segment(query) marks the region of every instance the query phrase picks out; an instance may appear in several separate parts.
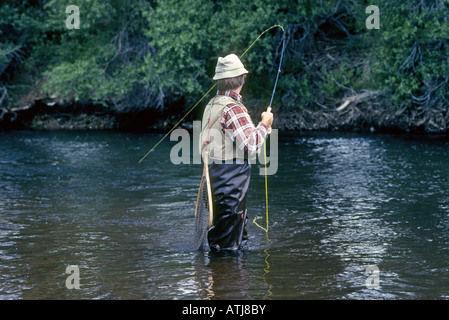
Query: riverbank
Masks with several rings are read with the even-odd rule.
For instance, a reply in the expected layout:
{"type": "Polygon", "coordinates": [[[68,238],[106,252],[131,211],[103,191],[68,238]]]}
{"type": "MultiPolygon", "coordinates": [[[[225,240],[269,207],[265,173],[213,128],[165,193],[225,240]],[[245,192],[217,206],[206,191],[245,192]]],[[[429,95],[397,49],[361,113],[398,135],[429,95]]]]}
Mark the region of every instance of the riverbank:
{"type": "MultiPolygon", "coordinates": [[[[319,110],[303,109],[292,111],[275,113],[275,120],[274,127],[280,130],[291,131],[345,131],[395,133],[433,134],[447,135],[449,131],[449,108],[442,109],[420,108],[415,109],[386,106],[380,101],[359,103],[347,99],[337,108],[323,108],[319,110]]],[[[42,100],[30,105],[9,110],[2,109],[0,116],[0,130],[18,130],[22,129],[41,130],[113,130],[155,132],[167,132],[181,119],[184,111],[180,111],[176,114],[164,113],[158,113],[152,110],[122,113],[114,112],[110,109],[102,106],[82,105],[72,105],[58,106],[42,100]]],[[[190,129],[192,120],[199,119],[199,110],[196,115],[186,119],[179,126],[190,129]]],[[[253,118],[261,111],[254,109],[253,118]]]]}
{"type": "Polygon", "coordinates": [[[288,113],[280,117],[277,124],[279,128],[287,130],[318,131],[345,131],[368,132],[397,133],[434,134],[448,134],[449,122],[449,110],[432,109],[426,108],[413,110],[406,108],[398,109],[394,107],[379,107],[371,105],[351,105],[341,110],[336,109],[330,110],[303,110],[293,113],[288,113]]]}

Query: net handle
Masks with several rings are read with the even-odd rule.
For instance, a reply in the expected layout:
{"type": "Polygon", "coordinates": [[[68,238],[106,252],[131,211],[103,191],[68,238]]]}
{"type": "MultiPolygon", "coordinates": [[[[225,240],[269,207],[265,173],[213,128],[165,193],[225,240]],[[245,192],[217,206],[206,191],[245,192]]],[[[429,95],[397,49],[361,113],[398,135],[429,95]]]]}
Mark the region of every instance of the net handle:
{"type": "Polygon", "coordinates": [[[203,157],[204,163],[204,170],[208,195],[209,209],[209,220],[208,229],[212,226],[213,218],[213,214],[212,197],[212,193],[211,189],[209,172],[208,163],[209,165],[208,161],[209,155],[208,157],[208,152],[207,149],[204,153],[204,159],[203,157]]]}

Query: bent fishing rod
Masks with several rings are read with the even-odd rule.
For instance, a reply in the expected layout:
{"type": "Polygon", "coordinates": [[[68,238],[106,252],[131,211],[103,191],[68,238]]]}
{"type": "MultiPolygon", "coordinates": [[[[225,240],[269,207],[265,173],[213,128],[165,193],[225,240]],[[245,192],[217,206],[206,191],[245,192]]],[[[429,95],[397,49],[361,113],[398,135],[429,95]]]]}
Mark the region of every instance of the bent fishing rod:
{"type": "MultiPolygon", "coordinates": [[[[269,225],[268,214],[268,181],[266,151],[266,140],[264,143],[264,158],[265,180],[265,195],[266,213],[266,218],[265,216],[266,223],[266,227],[259,225],[256,221],[262,218],[260,217],[256,217],[253,219],[253,223],[260,228],[265,231],[268,237],[268,229],[269,225]]],[[[285,48],[285,35],[283,27],[280,26],[283,32],[282,41],[282,46],[280,60],[277,73],[275,82],[271,98],[269,106],[267,108],[267,112],[271,112],[272,108],[272,104],[276,89],[281,69],[282,62],[285,48]]],[[[269,135],[271,132],[271,128],[270,126],[268,133],[269,135]]]]}
{"type": "MultiPolygon", "coordinates": [[[[264,34],[274,28],[281,28],[282,32],[283,32],[281,56],[278,70],[274,87],[269,106],[266,111],[271,112],[272,107],[271,107],[275,92],[277,84],[283,57],[285,46],[285,37],[284,28],[280,25],[274,25],[262,32],[251,44],[243,53],[240,57],[240,59],[245,55],[264,34]]],[[[139,165],[149,154],[153,152],[160,143],[167,138],[175,128],[179,126],[179,125],[200,103],[216,86],[216,84],[214,84],[200,99],[173,127],[144,155],[138,162],[139,165]]]]}

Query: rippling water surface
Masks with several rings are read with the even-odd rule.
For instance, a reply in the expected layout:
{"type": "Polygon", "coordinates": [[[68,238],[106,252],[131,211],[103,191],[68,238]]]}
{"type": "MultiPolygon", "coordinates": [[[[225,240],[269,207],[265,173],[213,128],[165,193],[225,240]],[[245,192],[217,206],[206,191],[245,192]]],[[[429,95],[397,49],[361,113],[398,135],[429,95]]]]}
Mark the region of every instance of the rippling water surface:
{"type": "MultiPolygon", "coordinates": [[[[170,163],[170,149],[176,142],[165,141],[141,165],[136,162],[160,139],[161,135],[93,132],[25,132],[0,133],[0,299],[448,299],[449,292],[449,143],[379,135],[335,134],[280,135],[278,172],[268,178],[270,227],[268,236],[253,223],[248,224],[250,240],[246,249],[236,254],[222,255],[193,252],[189,246],[192,237],[195,199],[202,169],[200,165],[170,163]],[[67,289],[65,283],[68,276],[65,272],[68,265],[77,265],[80,273],[80,289],[67,289]],[[379,268],[378,286],[371,288],[366,268],[373,265],[379,268]]],[[[264,178],[258,175],[260,165],[254,165],[248,202],[250,219],[265,215],[264,178]]]]}

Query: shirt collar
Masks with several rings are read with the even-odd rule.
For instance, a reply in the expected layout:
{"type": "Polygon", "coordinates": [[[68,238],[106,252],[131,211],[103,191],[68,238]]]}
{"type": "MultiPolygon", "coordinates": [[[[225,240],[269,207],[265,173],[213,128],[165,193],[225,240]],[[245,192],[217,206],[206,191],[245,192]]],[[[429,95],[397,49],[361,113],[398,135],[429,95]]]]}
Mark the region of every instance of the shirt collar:
{"type": "Polygon", "coordinates": [[[217,93],[217,95],[221,95],[228,96],[232,98],[238,102],[241,102],[242,100],[242,96],[239,94],[231,90],[223,91],[218,90],[217,93]]]}

